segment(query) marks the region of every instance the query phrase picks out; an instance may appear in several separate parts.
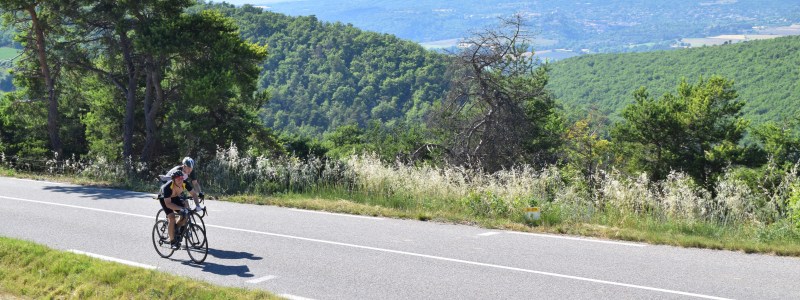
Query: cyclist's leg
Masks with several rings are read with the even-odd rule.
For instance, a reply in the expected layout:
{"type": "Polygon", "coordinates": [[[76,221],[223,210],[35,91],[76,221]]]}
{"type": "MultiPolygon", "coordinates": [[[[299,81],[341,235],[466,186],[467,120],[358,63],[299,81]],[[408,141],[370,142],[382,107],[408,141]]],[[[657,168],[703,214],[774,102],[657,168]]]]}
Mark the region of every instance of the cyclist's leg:
{"type": "MultiPolygon", "coordinates": [[[[171,199],[172,203],[181,207],[187,208],[188,210],[188,203],[179,197],[176,197],[171,199]]],[[[184,226],[188,220],[188,218],[183,217],[185,216],[180,216],[180,218],[177,222],[178,227],[179,226],[184,226]]]]}
{"type": "Polygon", "coordinates": [[[175,241],[175,236],[174,236],[176,220],[175,219],[175,215],[173,210],[166,206],[163,198],[159,198],[160,203],[167,217],[168,221],[168,234],[170,241],[170,242],[175,241]]]}
{"type": "Polygon", "coordinates": [[[171,213],[167,215],[168,223],[168,234],[170,241],[168,242],[172,242],[175,241],[175,227],[176,223],[175,214],[171,213]]]}

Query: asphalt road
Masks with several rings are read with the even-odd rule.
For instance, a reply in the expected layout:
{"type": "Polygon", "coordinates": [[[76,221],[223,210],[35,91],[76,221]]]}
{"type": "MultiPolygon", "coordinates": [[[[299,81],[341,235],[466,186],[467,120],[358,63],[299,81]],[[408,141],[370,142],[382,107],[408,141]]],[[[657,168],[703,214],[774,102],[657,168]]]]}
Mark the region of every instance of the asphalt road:
{"type": "Polygon", "coordinates": [[[205,219],[210,248],[207,260],[201,265],[191,264],[185,251],[178,251],[169,259],[160,258],[152,247],[151,234],[155,213],[160,207],[152,194],[0,177],[0,235],[32,241],[54,248],[123,261],[127,263],[224,285],[267,290],[284,297],[298,299],[694,299],[800,299],[800,259],[723,251],[681,248],[566,236],[529,234],[431,222],[355,216],[264,206],[208,201],[209,214],[205,219]]]}

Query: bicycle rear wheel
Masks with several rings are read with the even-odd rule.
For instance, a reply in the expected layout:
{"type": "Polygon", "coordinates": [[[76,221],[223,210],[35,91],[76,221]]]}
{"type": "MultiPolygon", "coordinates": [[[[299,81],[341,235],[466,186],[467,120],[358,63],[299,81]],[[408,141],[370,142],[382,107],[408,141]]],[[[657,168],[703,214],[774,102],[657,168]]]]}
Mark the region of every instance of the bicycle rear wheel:
{"type": "Polygon", "coordinates": [[[166,258],[170,257],[174,252],[175,250],[171,248],[171,245],[169,244],[168,229],[168,222],[165,220],[158,220],[154,225],[152,233],[152,239],[154,248],[161,257],[166,258]]]}
{"type": "Polygon", "coordinates": [[[205,230],[197,224],[191,224],[184,232],[183,234],[185,246],[190,257],[192,261],[198,264],[202,263],[206,259],[208,251],[208,244],[205,230]]]}

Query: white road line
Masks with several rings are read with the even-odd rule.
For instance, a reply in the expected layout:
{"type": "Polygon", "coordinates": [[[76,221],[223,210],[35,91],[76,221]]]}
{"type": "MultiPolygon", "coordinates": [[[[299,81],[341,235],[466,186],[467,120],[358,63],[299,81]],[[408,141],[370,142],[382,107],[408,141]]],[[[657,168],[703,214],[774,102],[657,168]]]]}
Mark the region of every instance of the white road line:
{"type": "Polygon", "coordinates": [[[250,280],[246,281],[249,283],[255,284],[276,278],[278,277],[273,275],[269,275],[267,276],[266,276],[250,280]]]}
{"type": "Polygon", "coordinates": [[[279,296],[292,300],[312,300],[314,299],[302,297],[294,295],[288,294],[280,294],[279,296]]]}
{"type": "Polygon", "coordinates": [[[87,207],[72,205],[57,203],[41,201],[18,198],[10,197],[0,196],[0,198],[20,201],[37,203],[51,205],[68,207],[82,209],[102,212],[119,214],[137,217],[150,218],[155,218],[154,216],[150,216],[135,214],[116,211],[87,207]]]}
{"type": "MultiPolygon", "coordinates": [[[[206,224],[207,227],[212,227],[230,230],[285,238],[313,242],[370,250],[425,258],[485,267],[515,271],[562,278],[618,286],[681,295],[709,299],[718,299],[722,300],[727,298],[713,296],[658,288],[603,280],[548,272],[525,269],[500,265],[476,262],[444,257],[373,247],[323,240],[289,235],[265,232],[215,225],[206,224]]],[[[120,214],[139,217],[152,218],[151,216],[147,216],[93,208],[39,201],[0,196],[0,198],[22,201],[63,206],[120,214]]]]}
{"type": "Polygon", "coordinates": [[[555,277],[571,279],[604,284],[646,290],[709,299],[728,299],[719,297],[694,293],[637,285],[623,283],[568,275],[549,272],[539,271],[499,265],[469,261],[444,257],[380,248],[330,241],[280,234],[222,226],[205,224],[208,227],[213,227],[235,231],[246,232],[271,236],[321,243],[349,247],[377,251],[412,256],[479,266],[529,273],[555,277]]]}
{"type": "Polygon", "coordinates": [[[507,231],[507,233],[513,234],[534,236],[538,237],[549,238],[563,239],[580,241],[589,242],[602,243],[619,245],[635,247],[646,247],[648,244],[633,243],[627,242],[607,241],[609,240],[592,239],[573,237],[545,234],[530,233],[524,232],[507,231]]]}
{"type": "Polygon", "coordinates": [[[0,198],[12,200],[28,202],[44,204],[51,205],[68,207],[89,210],[109,213],[113,213],[131,216],[137,217],[150,218],[155,218],[154,216],[150,216],[135,214],[116,211],[87,207],[72,205],[57,203],[42,201],[32,200],[12,197],[0,196],[0,198]]]}
{"type": "Polygon", "coordinates": [[[366,216],[354,215],[344,214],[327,212],[308,210],[298,209],[294,208],[290,208],[289,210],[301,212],[332,215],[346,217],[358,218],[371,219],[378,220],[382,220],[385,218],[377,217],[366,216]]]}
{"type": "Polygon", "coordinates": [[[484,233],[478,234],[478,236],[490,236],[500,234],[500,232],[488,232],[484,233]]]}
{"type": "Polygon", "coordinates": [[[104,260],[115,262],[124,264],[153,270],[157,269],[157,267],[149,265],[121,259],[102,255],[86,252],[72,249],[67,251],[78,254],[80,254],[104,260]]]}

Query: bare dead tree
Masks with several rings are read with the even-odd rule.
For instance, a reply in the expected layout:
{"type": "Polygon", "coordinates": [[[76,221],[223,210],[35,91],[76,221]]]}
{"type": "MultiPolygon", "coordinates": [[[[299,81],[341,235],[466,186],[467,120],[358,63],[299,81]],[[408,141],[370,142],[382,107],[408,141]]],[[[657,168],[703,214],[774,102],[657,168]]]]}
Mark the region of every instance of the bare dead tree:
{"type": "Polygon", "coordinates": [[[547,66],[540,63],[529,49],[534,36],[527,29],[522,15],[515,15],[511,18],[501,19],[501,26],[476,33],[461,43],[461,50],[453,54],[451,90],[439,109],[433,112],[431,128],[439,129],[444,138],[448,163],[493,171],[521,163],[543,163],[547,158],[548,147],[542,142],[552,136],[546,129],[545,125],[552,114],[554,105],[552,98],[545,88],[547,81],[547,66]]]}

